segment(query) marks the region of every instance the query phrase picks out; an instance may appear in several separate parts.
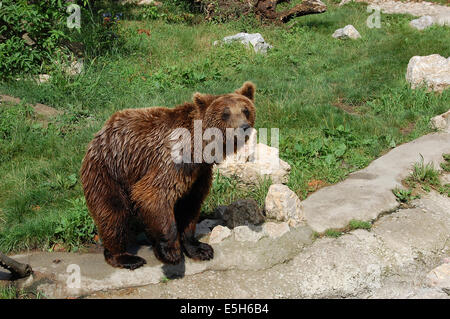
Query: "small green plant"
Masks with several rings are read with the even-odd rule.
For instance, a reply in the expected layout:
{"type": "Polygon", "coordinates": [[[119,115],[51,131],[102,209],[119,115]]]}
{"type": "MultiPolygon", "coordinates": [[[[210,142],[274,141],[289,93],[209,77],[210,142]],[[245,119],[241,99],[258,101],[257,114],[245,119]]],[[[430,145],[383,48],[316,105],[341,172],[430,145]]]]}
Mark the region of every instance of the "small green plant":
{"type": "Polygon", "coordinates": [[[446,194],[449,198],[450,196],[450,183],[447,183],[447,184],[440,186],[439,189],[438,189],[441,194],[446,194]]]}
{"type": "Polygon", "coordinates": [[[0,286],[0,300],[3,299],[41,299],[44,297],[41,293],[37,293],[23,290],[24,289],[19,289],[16,287],[12,285],[7,285],[5,286],[0,286]]]}
{"type": "Polygon", "coordinates": [[[165,276],[163,276],[160,281],[161,283],[165,283],[164,284],[169,282],[170,280],[171,279],[165,276]]]}
{"type": "Polygon", "coordinates": [[[420,196],[418,195],[412,195],[412,189],[406,189],[394,188],[396,189],[392,190],[393,193],[401,203],[406,203],[414,199],[420,198],[420,196]]]}
{"type": "Polygon", "coordinates": [[[434,186],[440,185],[439,178],[439,173],[434,167],[433,163],[425,164],[423,156],[421,154],[421,160],[414,164],[412,173],[410,175],[407,179],[407,183],[412,184],[410,185],[415,185],[415,183],[424,184],[434,186]]]}
{"type": "Polygon", "coordinates": [[[344,233],[340,231],[332,229],[327,229],[324,234],[327,237],[337,238],[343,235],[344,233]]]}
{"type": "Polygon", "coordinates": [[[146,19],[150,20],[154,20],[164,16],[166,15],[160,11],[159,7],[154,5],[150,5],[152,6],[147,6],[143,7],[141,12],[140,14],[140,18],[146,20],[146,19]]]}
{"type": "Polygon", "coordinates": [[[366,221],[355,220],[351,220],[349,223],[349,227],[351,230],[358,229],[363,229],[370,230],[372,226],[372,225],[370,222],[366,221]]]}
{"type": "Polygon", "coordinates": [[[450,153],[448,154],[443,154],[443,157],[445,161],[440,164],[441,168],[446,172],[450,172],[450,153]]]}
{"type": "Polygon", "coordinates": [[[55,234],[56,241],[61,243],[72,251],[76,251],[82,244],[94,242],[92,241],[96,233],[96,227],[87,209],[84,197],[83,197],[68,201],[71,207],[67,213],[63,215],[55,230],[55,234]]]}

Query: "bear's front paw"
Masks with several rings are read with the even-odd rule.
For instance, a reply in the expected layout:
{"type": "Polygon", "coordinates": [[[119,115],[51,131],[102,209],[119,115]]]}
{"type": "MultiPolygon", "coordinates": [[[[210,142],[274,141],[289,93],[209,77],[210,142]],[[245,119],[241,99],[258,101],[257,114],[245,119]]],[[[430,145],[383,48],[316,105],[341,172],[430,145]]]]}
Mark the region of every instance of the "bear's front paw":
{"type": "Polygon", "coordinates": [[[214,255],[214,251],[212,247],[209,245],[204,243],[198,242],[194,243],[184,243],[183,247],[187,256],[195,260],[203,260],[201,261],[213,259],[214,255]]]}
{"type": "Polygon", "coordinates": [[[182,253],[180,247],[175,246],[171,246],[160,243],[156,245],[155,246],[155,250],[154,248],[155,255],[159,260],[167,264],[174,264],[172,265],[179,264],[182,260],[182,253]]]}

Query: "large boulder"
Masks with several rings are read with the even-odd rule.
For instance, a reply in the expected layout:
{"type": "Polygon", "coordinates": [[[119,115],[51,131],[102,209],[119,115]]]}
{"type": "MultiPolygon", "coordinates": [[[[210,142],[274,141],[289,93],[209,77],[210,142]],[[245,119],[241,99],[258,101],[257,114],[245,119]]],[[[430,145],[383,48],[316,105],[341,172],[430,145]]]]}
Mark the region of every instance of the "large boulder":
{"type": "Polygon", "coordinates": [[[238,226],[247,225],[256,225],[260,224],[264,222],[264,216],[258,204],[255,200],[251,199],[241,199],[243,200],[238,200],[226,207],[223,215],[223,219],[226,225],[230,228],[234,228],[238,226]]]}
{"type": "Polygon", "coordinates": [[[406,79],[410,84],[412,89],[424,86],[430,90],[441,92],[450,85],[450,58],[443,57],[437,54],[426,56],[415,56],[411,58],[407,66],[406,79]]]}
{"type": "Polygon", "coordinates": [[[289,178],[289,173],[291,168],[289,164],[279,158],[279,149],[260,143],[256,143],[256,130],[254,130],[247,143],[233,156],[229,156],[221,163],[213,168],[222,175],[228,177],[236,177],[245,184],[256,185],[261,181],[269,177],[273,183],[279,183],[283,184],[288,182],[289,178]]]}
{"type": "Polygon", "coordinates": [[[288,222],[289,226],[296,226],[304,220],[303,206],[300,200],[296,194],[285,185],[279,184],[274,184],[270,186],[267,196],[265,200],[265,209],[266,217],[279,221],[288,222]]]}
{"type": "Polygon", "coordinates": [[[419,18],[411,21],[409,22],[410,26],[418,30],[423,30],[431,26],[435,23],[435,19],[433,17],[429,16],[423,16],[419,18]]]}

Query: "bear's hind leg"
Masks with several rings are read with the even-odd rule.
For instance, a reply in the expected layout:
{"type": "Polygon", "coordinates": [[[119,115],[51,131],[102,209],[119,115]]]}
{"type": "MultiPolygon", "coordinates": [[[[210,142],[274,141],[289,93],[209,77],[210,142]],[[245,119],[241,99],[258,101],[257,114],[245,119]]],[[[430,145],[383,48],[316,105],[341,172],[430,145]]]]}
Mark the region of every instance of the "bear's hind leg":
{"type": "Polygon", "coordinates": [[[109,218],[102,219],[101,217],[96,219],[99,232],[104,248],[104,256],[107,263],[114,267],[120,268],[124,268],[133,270],[146,264],[146,260],[138,256],[133,255],[126,252],[128,242],[128,238],[129,228],[128,230],[129,213],[127,209],[117,210],[117,200],[110,199],[109,203],[105,203],[104,209],[109,209],[110,211],[105,215],[109,218]]]}
{"type": "Polygon", "coordinates": [[[87,179],[84,184],[86,200],[90,211],[98,230],[103,243],[105,261],[113,267],[124,268],[133,270],[140,267],[146,263],[145,259],[130,254],[126,252],[128,241],[130,209],[129,199],[123,190],[105,174],[99,174],[98,178],[87,179]]]}

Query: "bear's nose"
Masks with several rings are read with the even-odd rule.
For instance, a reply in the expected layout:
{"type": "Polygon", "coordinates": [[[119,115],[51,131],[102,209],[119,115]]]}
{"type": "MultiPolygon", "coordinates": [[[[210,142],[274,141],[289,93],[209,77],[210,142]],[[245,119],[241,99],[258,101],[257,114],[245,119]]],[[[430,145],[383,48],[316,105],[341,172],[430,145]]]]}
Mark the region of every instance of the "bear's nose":
{"type": "Polygon", "coordinates": [[[244,131],[250,128],[251,126],[247,123],[240,126],[240,128],[244,130],[244,131]]]}

